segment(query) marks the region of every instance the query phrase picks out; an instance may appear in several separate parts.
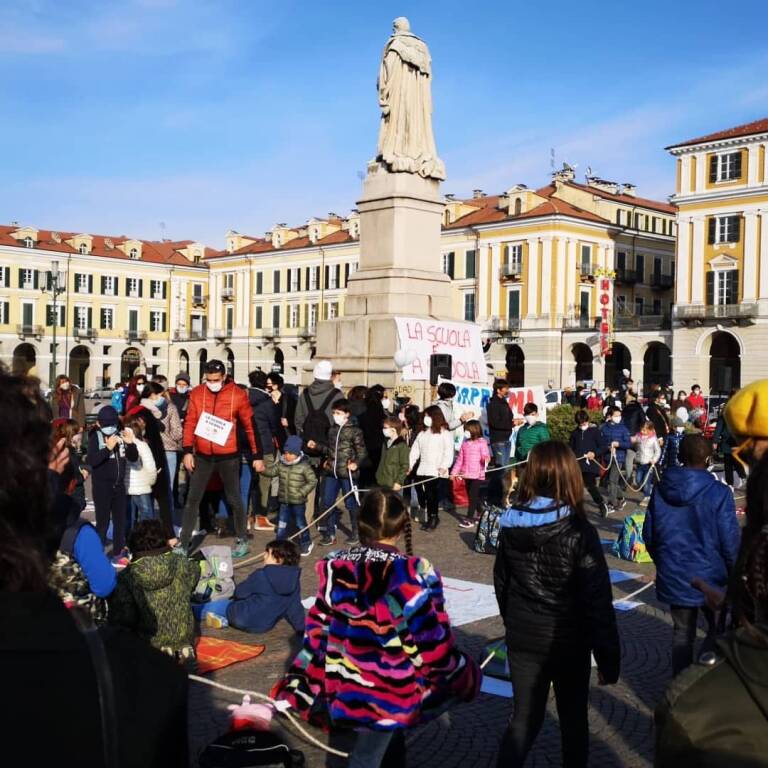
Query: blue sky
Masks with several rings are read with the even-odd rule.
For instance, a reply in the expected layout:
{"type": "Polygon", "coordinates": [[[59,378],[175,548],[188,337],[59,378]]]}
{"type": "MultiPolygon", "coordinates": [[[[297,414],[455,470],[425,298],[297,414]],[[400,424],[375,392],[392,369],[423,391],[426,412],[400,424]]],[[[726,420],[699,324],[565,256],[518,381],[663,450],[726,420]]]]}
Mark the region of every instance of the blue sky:
{"type": "Polygon", "coordinates": [[[714,0],[630,3],[552,0],[545,2],[335,2],[235,0],[0,0],[0,137],[4,158],[0,180],[0,222],[17,221],[46,228],[143,237],[195,238],[221,248],[226,229],[259,235],[277,222],[301,223],[311,216],[348,212],[360,194],[360,174],[375,150],[378,119],[375,84],[379,58],[394,16],[408,15],[414,31],[430,44],[434,70],[435,135],[449,173],[443,191],[467,195],[477,186],[492,194],[518,183],[541,185],[548,180],[551,147],[558,161],[577,163],[579,177],[588,166],[605,178],[638,183],[638,194],[663,197],[672,192],[674,165],[664,145],[768,115],[768,4],[763,0],[741,0],[730,12],[714,0]]]}

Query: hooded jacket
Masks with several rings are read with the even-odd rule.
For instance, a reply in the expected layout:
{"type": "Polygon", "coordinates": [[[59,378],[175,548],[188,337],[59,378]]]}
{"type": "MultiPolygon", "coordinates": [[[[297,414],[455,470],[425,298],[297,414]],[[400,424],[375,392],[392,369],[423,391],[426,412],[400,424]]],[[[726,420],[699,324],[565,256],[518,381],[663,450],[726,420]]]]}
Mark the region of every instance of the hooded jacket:
{"type": "Polygon", "coordinates": [[[327,474],[340,478],[350,478],[350,473],[347,466],[350,461],[355,462],[360,467],[367,458],[367,453],[363,433],[361,429],[348,421],[343,425],[332,424],[328,432],[327,443],[319,446],[322,453],[327,459],[325,469],[327,474]]]}
{"type": "Polygon", "coordinates": [[[619,675],[620,648],[608,569],[596,529],[585,519],[549,498],[535,497],[530,503],[510,508],[502,515],[498,549],[494,569],[494,585],[510,651],[521,650],[547,656],[579,650],[593,652],[599,669],[608,682],[615,682],[619,675]]]}
{"type": "Polygon", "coordinates": [[[280,565],[267,565],[263,568],[255,571],[236,587],[234,599],[227,608],[227,617],[231,625],[244,631],[255,633],[264,633],[270,631],[281,618],[285,618],[296,632],[304,631],[305,622],[304,609],[301,603],[300,580],[301,570],[298,566],[280,565]]]}
{"type": "Polygon", "coordinates": [[[200,567],[198,563],[168,551],[144,553],[134,561],[119,575],[117,586],[109,601],[108,623],[132,630],[148,641],[159,650],[177,652],[184,648],[193,648],[195,639],[194,622],[190,601],[191,595],[200,577],[200,567]]]}
{"type": "Polygon", "coordinates": [[[757,639],[743,627],[722,637],[717,642],[718,659],[714,665],[693,665],[673,680],[655,714],[656,728],[655,767],[660,768],[756,768],[765,764],[768,719],[768,627],[757,627],[757,639]]]}
{"type": "Polygon", "coordinates": [[[451,475],[458,475],[466,479],[484,480],[486,476],[486,468],[490,458],[490,452],[485,438],[481,437],[477,439],[465,439],[461,445],[458,456],[451,471],[451,475]]]}
{"type": "Polygon", "coordinates": [[[362,727],[378,730],[395,730],[417,724],[454,696],[469,701],[477,694],[481,675],[474,661],[456,648],[445,606],[441,578],[427,560],[403,555],[393,548],[379,545],[337,552],[315,564],[320,583],[315,601],[308,614],[303,646],[284,679],[273,688],[272,697],[287,701],[307,720],[336,727],[362,727]]]}
{"type": "Polygon", "coordinates": [[[649,502],[643,528],[643,537],[646,547],[656,566],[656,591],[659,601],[670,605],[695,607],[705,604],[703,593],[689,585],[692,578],[699,577],[712,586],[723,588],[727,583],[729,571],[735,564],[741,537],[736,515],[733,496],[728,486],[720,482],[706,470],[681,467],[670,467],[664,473],[649,502]]]}
{"type": "Polygon", "coordinates": [[[278,499],[281,504],[295,505],[306,504],[308,496],[317,484],[317,477],[309,462],[302,453],[299,459],[291,463],[286,461],[285,456],[281,456],[280,461],[266,466],[262,476],[269,477],[278,477],[278,499]]]}
{"type": "Polygon", "coordinates": [[[515,448],[515,462],[526,460],[530,451],[536,444],[546,441],[550,439],[550,434],[546,424],[537,420],[534,424],[523,424],[516,433],[515,448]]]}
{"type": "MultiPolygon", "coordinates": [[[[321,380],[315,379],[306,390],[309,394],[310,401],[314,409],[319,409],[328,396],[335,390],[339,396],[332,397],[326,409],[326,414],[329,424],[333,424],[332,413],[333,404],[338,400],[344,398],[343,393],[334,387],[333,383],[329,380],[321,380]]],[[[298,434],[302,434],[303,426],[308,414],[305,394],[302,392],[298,399],[295,412],[295,427],[298,434]]]]}
{"type": "Polygon", "coordinates": [[[387,488],[392,488],[395,484],[404,485],[409,471],[409,456],[410,450],[406,441],[398,436],[392,443],[385,441],[375,477],[377,485],[387,488]]]}
{"type": "Polygon", "coordinates": [[[195,453],[210,457],[230,458],[238,455],[237,432],[237,423],[242,426],[249,449],[254,459],[262,459],[262,452],[254,434],[252,409],[249,402],[247,393],[231,381],[227,381],[218,393],[211,392],[205,384],[195,387],[190,394],[187,415],[184,422],[183,449],[185,453],[195,453]],[[232,427],[224,445],[195,436],[195,431],[203,413],[208,413],[231,423],[232,427]]]}

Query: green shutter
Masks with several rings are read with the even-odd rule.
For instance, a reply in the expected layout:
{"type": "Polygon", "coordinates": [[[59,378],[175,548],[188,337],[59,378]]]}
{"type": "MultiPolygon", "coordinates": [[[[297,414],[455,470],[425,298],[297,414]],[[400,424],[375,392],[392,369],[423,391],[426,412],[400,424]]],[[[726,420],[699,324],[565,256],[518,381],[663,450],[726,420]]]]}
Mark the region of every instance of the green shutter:
{"type": "Polygon", "coordinates": [[[725,300],[726,304],[738,304],[739,286],[739,269],[735,269],[728,272],[729,277],[727,283],[727,288],[725,300]]]}
{"type": "Polygon", "coordinates": [[[143,279],[139,279],[138,284],[138,294],[140,298],[143,296],[143,279]]]}
{"type": "Polygon", "coordinates": [[[33,272],[33,285],[34,289],[38,289],[39,285],[39,273],[36,269],[33,272]]]}
{"type": "Polygon", "coordinates": [[[708,220],[708,244],[714,244],[716,239],[717,225],[717,217],[710,217],[708,220]]]}
{"type": "Polygon", "coordinates": [[[717,155],[713,155],[710,157],[709,168],[709,182],[713,183],[717,181],[718,159],[717,155]]]}
{"type": "Polygon", "coordinates": [[[341,267],[340,263],[335,266],[335,270],[336,284],[337,288],[340,287],[341,267]]]}
{"type": "Polygon", "coordinates": [[[164,311],[162,314],[162,332],[166,334],[167,328],[167,319],[166,314],[164,311]]]}
{"type": "Polygon", "coordinates": [[[520,315],[520,291],[515,290],[508,293],[508,317],[513,323],[519,319],[520,315]]]}
{"type": "Polygon", "coordinates": [[[732,237],[731,242],[737,243],[740,241],[741,221],[741,217],[735,216],[733,219],[734,226],[733,227],[734,233],[732,237]]]}
{"type": "Polygon", "coordinates": [[[102,295],[104,295],[106,291],[106,277],[102,275],[100,279],[100,291],[102,295]]]}
{"type": "Polygon", "coordinates": [[[87,312],[87,328],[89,329],[93,328],[93,311],[91,307],[88,307],[87,312]]]}
{"type": "Polygon", "coordinates": [[[742,174],[742,152],[736,153],[735,161],[732,167],[733,169],[731,178],[735,180],[740,178],[742,174]]]}
{"type": "Polygon", "coordinates": [[[166,281],[165,280],[162,284],[162,297],[164,300],[167,299],[167,291],[168,285],[166,281]]]}
{"type": "Polygon", "coordinates": [[[91,295],[93,292],[93,275],[89,275],[88,278],[88,291],[91,295]]]}
{"type": "Polygon", "coordinates": [[[307,267],[305,271],[305,285],[307,290],[309,290],[310,282],[310,267],[307,267]]]}
{"type": "Polygon", "coordinates": [[[455,252],[449,252],[448,257],[448,274],[451,279],[453,279],[455,274],[455,252]]]}
{"type": "Polygon", "coordinates": [[[329,281],[330,269],[329,265],[326,265],[324,271],[324,289],[328,290],[329,281]]]}
{"type": "Polygon", "coordinates": [[[714,304],[714,290],[715,272],[710,270],[706,274],[706,304],[710,306],[714,304]]]}

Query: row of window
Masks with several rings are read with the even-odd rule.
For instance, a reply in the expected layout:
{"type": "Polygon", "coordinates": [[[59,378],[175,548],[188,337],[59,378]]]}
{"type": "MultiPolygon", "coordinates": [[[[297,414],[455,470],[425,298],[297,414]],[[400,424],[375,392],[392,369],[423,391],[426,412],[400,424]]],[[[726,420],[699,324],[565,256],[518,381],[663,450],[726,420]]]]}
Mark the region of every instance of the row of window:
{"type": "MultiPolygon", "coordinates": [[[[92,329],[110,331],[115,330],[115,321],[116,309],[109,307],[103,307],[98,310],[98,325],[94,324],[94,311],[92,307],[74,306],[72,320],[72,328],[79,331],[87,332],[92,329]]],[[[66,327],[66,307],[60,304],[55,307],[51,303],[45,306],[45,326],[49,328],[55,326],[62,329],[66,327]]],[[[167,332],[167,312],[160,310],[151,310],[149,314],[149,331],[154,332],[167,332]]],[[[30,302],[22,302],[21,307],[21,313],[20,322],[22,326],[31,327],[35,326],[35,304],[30,302]]],[[[136,309],[128,309],[128,331],[138,331],[140,327],[140,311],[136,309]]],[[[7,325],[11,323],[10,312],[10,301],[0,301],[0,324],[7,325]]]]}
{"type": "MultiPolygon", "coordinates": [[[[29,268],[19,268],[16,288],[34,290],[44,287],[49,291],[54,287],[51,272],[43,272],[29,268]]],[[[144,278],[127,277],[122,279],[124,295],[135,298],[141,298],[144,294],[144,278]]],[[[74,291],[79,294],[94,294],[94,274],[74,273],[74,291]]],[[[118,296],[120,291],[121,279],[115,276],[101,275],[99,281],[101,295],[118,296]]],[[[168,282],[164,280],[152,279],[149,282],[149,297],[153,299],[167,299],[168,282]]],[[[0,288],[12,288],[10,267],[1,267],[0,272],[0,288]]]]}
{"type": "Polygon", "coordinates": [[[616,214],[616,225],[623,226],[632,229],[672,236],[675,234],[675,224],[673,220],[669,219],[636,212],[629,210],[617,209],[616,214]]]}
{"type": "MultiPolygon", "coordinates": [[[[319,317],[319,303],[299,304],[290,304],[285,307],[284,314],[281,305],[273,305],[269,308],[258,304],[254,309],[254,323],[255,329],[271,328],[276,329],[283,327],[290,329],[308,328],[315,329],[319,319],[336,319],[339,315],[339,302],[324,302],[323,307],[323,318],[319,317]]],[[[224,329],[230,334],[234,328],[234,307],[226,306],[224,314],[224,329]]]]}
{"type": "MultiPolygon", "coordinates": [[[[88,244],[83,242],[77,247],[77,252],[82,255],[87,255],[91,252],[88,244]]],[[[35,248],[37,244],[35,240],[30,236],[26,236],[22,242],[26,248],[35,248]]],[[[140,253],[138,248],[134,247],[128,251],[129,258],[133,260],[138,260],[140,257],[140,253]]],[[[195,253],[195,261],[198,262],[200,254],[197,250],[195,253]]]]}
{"type": "MultiPolygon", "coordinates": [[[[318,290],[333,290],[347,287],[349,276],[357,270],[357,262],[324,266],[324,279],[321,285],[321,266],[287,268],[284,279],[282,270],[273,270],[272,293],[309,291],[318,290]]],[[[234,296],[236,273],[232,272],[223,274],[223,290],[234,296]]],[[[254,274],[254,293],[260,295],[265,293],[264,282],[264,273],[260,271],[254,274]]]]}

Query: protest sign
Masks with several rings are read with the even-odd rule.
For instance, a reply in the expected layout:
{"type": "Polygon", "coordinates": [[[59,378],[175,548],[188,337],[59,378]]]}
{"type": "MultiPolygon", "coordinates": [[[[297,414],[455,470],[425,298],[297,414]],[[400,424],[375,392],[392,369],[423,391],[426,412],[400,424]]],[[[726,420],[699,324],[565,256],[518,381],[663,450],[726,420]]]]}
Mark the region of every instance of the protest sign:
{"type": "Polygon", "coordinates": [[[435,354],[451,354],[453,370],[451,379],[458,382],[483,383],[488,381],[488,375],[480,333],[480,328],[477,324],[418,318],[396,317],[400,349],[415,353],[415,360],[402,368],[402,380],[407,381],[425,381],[429,379],[430,365],[430,355],[435,354]]]}
{"type": "Polygon", "coordinates": [[[204,411],[200,416],[198,423],[194,432],[195,436],[211,441],[220,446],[224,446],[226,443],[233,426],[232,422],[224,420],[214,415],[204,411]]]}
{"type": "MultiPolygon", "coordinates": [[[[468,411],[473,413],[475,418],[479,418],[483,426],[484,431],[487,435],[487,427],[486,408],[489,400],[492,396],[492,388],[485,386],[471,386],[456,384],[457,392],[454,401],[454,411],[458,416],[468,411]]],[[[523,409],[526,403],[533,402],[538,405],[540,421],[546,422],[545,394],[543,387],[539,386],[534,387],[514,388],[510,390],[507,398],[511,409],[514,413],[522,415],[523,409]]]]}

